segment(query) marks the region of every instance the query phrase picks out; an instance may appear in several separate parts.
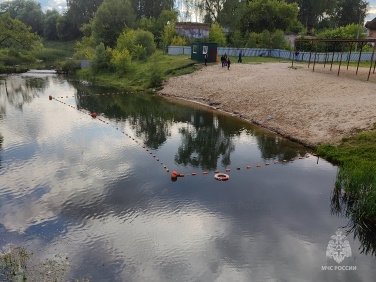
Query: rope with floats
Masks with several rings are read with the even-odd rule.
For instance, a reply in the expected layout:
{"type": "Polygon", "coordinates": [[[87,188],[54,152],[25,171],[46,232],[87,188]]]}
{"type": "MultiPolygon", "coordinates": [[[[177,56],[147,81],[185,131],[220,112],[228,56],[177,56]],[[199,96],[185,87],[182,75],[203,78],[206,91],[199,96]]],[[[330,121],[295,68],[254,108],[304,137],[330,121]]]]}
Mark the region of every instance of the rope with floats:
{"type": "MultiPolygon", "coordinates": [[[[161,166],[166,173],[170,173],[170,170],[166,164],[149,148],[143,143],[139,141],[135,138],[126,132],[113,125],[95,112],[89,112],[81,108],[75,107],[59,99],[60,98],[65,98],[62,96],[58,97],[54,97],[50,95],[48,100],[54,100],[73,109],[77,110],[82,113],[89,116],[93,119],[97,120],[112,127],[123,134],[138,145],[161,166]]],[[[292,159],[279,161],[277,160],[270,162],[251,164],[246,164],[243,169],[247,170],[251,170],[253,168],[264,168],[268,167],[272,165],[290,163],[295,161],[298,159],[300,160],[308,158],[315,155],[306,154],[303,156],[299,156],[292,159]]],[[[226,173],[216,170],[214,172],[214,179],[218,181],[222,181],[224,182],[230,180],[230,175],[231,169],[232,168],[228,167],[224,169],[226,173]]],[[[174,182],[179,178],[183,178],[189,176],[196,176],[199,174],[196,172],[184,173],[173,170],[170,175],[171,180],[174,182]]],[[[209,171],[203,170],[201,175],[207,176],[211,173],[209,171]]],[[[243,168],[239,165],[235,170],[239,171],[243,168]]],[[[102,94],[87,95],[90,96],[97,96],[102,94]]],[[[68,96],[65,97],[68,98],[68,96]]]]}

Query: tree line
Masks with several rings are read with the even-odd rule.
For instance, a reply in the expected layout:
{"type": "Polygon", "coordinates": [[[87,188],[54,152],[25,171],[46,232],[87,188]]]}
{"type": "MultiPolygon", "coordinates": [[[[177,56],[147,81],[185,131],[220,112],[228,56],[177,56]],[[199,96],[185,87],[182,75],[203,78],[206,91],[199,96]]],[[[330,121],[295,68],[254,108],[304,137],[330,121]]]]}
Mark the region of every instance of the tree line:
{"type": "Polygon", "coordinates": [[[363,22],[367,12],[368,2],[361,0],[176,0],[112,0],[67,0],[67,10],[62,14],[55,10],[43,11],[40,4],[33,0],[15,0],[0,3],[0,49],[8,48],[8,52],[0,51],[1,58],[7,58],[16,49],[34,49],[41,45],[41,38],[49,40],[76,41],[75,58],[92,60],[96,69],[111,68],[125,74],[134,60],[145,60],[153,54],[156,49],[164,49],[169,45],[187,45],[192,40],[176,33],[175,25],[179,21],[194,17],[211,24],[209,38],[203,39],[215,42],[222,46],[272,48],[288,48],[284,34],[289,33],[311,34],[316,32],[319,36],[354,37],[359,33],[359,24],[363,22]],[[179,11],[175,10],[178,4],[182,7],[179,11]]]}
{"type": "Polygon", "coordinates": [[[94,27],[98,29],[108,23],[106,17],[112,18],[112,25],[105,28],[110,29],[118,29],[125,26],[136,27],[142,19],[147,20],[158,19],[163,11],[173,11],[177,4],[183,5],[184,9],[176,12],[181,20],[188,19],[201,19],[207,23],[216,23],[234,32],[238,31],[244,34],[252,32],[260,33],[266,30],[272,32],[278,29],[287,32],[300,32],[304,30],[308,33],[312,33],[316,30],[339,27],[351,24],[363,24],[367,12],[368,2],[363,0],[176,0],[114,0],[110,1],[104,0],[67,0],[67,10],[62,14],[55,10],[42,11],[41,5],[35,0],[15,0],[0,3],[0,14],[8,13],[13,19],[17,19],[31,27],[32,31],[49,40],[74,40],[80,38],[84,35],[84,26],[94,20],[94,27]],[[103,5],[101,12],[97,15],[98,9],[103,5]],[[123,17],[123,21],[119,21],[119,17],[123,17]]]}

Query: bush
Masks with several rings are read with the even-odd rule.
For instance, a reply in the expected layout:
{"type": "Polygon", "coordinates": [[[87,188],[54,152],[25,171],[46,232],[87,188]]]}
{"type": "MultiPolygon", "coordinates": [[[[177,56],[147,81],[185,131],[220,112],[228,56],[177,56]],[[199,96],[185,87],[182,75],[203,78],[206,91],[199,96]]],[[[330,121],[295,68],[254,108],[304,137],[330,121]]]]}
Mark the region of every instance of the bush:
{"type": "Polygon", "coordinates": [[[112,51],[112,55],[111,62],[119,74],[123,74],[131,70],[131,56],[130,52],[126,49],[122,50],[118,50],[116,49],[112,51]]]}
{"type": "Polygon", "coordinates": [[[152,58],[152,62],[153,62],[150,69],[150,80],[149,87],[154,88],[160,87],[163,81],[163,77],[162,70],[159,64],[158,65],[158,60],[157,56],[155,56],[152,58]]]}
{"type": "Polygon", "coordinates": [[[226,44],[226,40],[225,35],[223,31],[221,26],[217,23],[213,23],[210,29],[209,34],[209,40],[210,42],[214,42],[218,44],[218,46],[225,46],[226,44]]]}
{"type": "Polygon", "coordinates": [[[118,37],[117,42],[116,49],[120,51],[124,50],[128,50],[132,57],[132,58],[137,59],[144,60],[155,52],[156,48],[154,41],[154,35],[150,32],[138,29],[139,30],[131,30],[125,31],[118,37]]]}
{"type": "Polygon", "coordinates": [[[186,38],[179,36],[174,36],[172,39],[171,45],[176,46],[183,46],[187,45],[188,42],[187,42],[186,38]]]}
{"type": "Polygon", "coordinates": [[[80,61],[71,59],[64,61],[63,62],[59,64],[58,69],[59,70],[65,73],[72,74],[74,73],[81,68],[80,63],[80,61]]]}
{"type": "Polygon", "coordinates": [[[109,69],[110,66],[111,54],[109,49],[106,49],[103,43],[101,43],[96,47],[95,51],[95,55],[92,66],[94,71],[97,72],[100,70],[104,70],[109,69]]]}
{"type": "Polygon", "coordinates": [[[272,48],[277,49],[283,49],[288,47],[288,43],[286,39],[283,31],[279,30],[276,30],[271,36],[271,42],[272,48]]]}

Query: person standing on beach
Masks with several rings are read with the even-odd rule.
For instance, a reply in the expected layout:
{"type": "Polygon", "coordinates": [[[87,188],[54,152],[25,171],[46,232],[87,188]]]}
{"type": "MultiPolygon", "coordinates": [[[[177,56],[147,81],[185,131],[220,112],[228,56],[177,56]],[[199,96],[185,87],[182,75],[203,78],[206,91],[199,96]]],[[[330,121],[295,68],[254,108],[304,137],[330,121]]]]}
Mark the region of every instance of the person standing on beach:
{"type": "Polygon", "coordinates": [[[204,61],[206,67],[207,65],[207,59],[208,57],[206,52],[204,55],[204,61]]]}
{"type": "Polygon", "coordinates": [[[230,68],[230,66],[231,62],[229,57],[228,57],[227,61],[227,65],[228,71],[230,68]]]}
{"type": "Polygon", "coordinates": [[[238,57],[238,63],[242,63],[242,54],[240,50],[238,57]]]}

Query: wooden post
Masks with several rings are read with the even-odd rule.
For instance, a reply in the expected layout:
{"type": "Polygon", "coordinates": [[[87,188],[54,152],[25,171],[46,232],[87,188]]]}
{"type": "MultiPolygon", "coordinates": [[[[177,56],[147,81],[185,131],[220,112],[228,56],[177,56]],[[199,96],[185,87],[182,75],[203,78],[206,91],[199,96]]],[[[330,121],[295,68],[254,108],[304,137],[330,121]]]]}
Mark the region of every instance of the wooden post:
{"type": "Polygon", "coordinates": [[[369,80],[372,68],[373,61],[375,52],[376,44],[375,44],[373,48],[373,52],[372,53],[370,67],[367,80],[368,82],[369,80]]]}
{"type": "Polygon", "coordinates": [[[349,68],[349,63],[351,58],[352,50],[352,45],[354,44],[350,43],[350,52],[348,57],[347,66],[347,71],[349,68]]]}
{"type": "Polygon", "coordinates": [[[360,62],[363,49],[363,41],[361,44],[361,47],[359,56],[357,65],[356,74],[357,76],[359,67],[360,62]]]}
{"type": "Polygon", "coordinates": [[[331,64],[330,71],[332,71],[332,69],[334,58],[334,52],[335,54],[334,50],[332,53],[332,57],[331,64]]]}
{"type": "Polygon", "coordinates": [[[337,76],[339,76],[341,67],[343,53],[342,51],[341,54],[340,58],[338,71],[337,76]]]}

